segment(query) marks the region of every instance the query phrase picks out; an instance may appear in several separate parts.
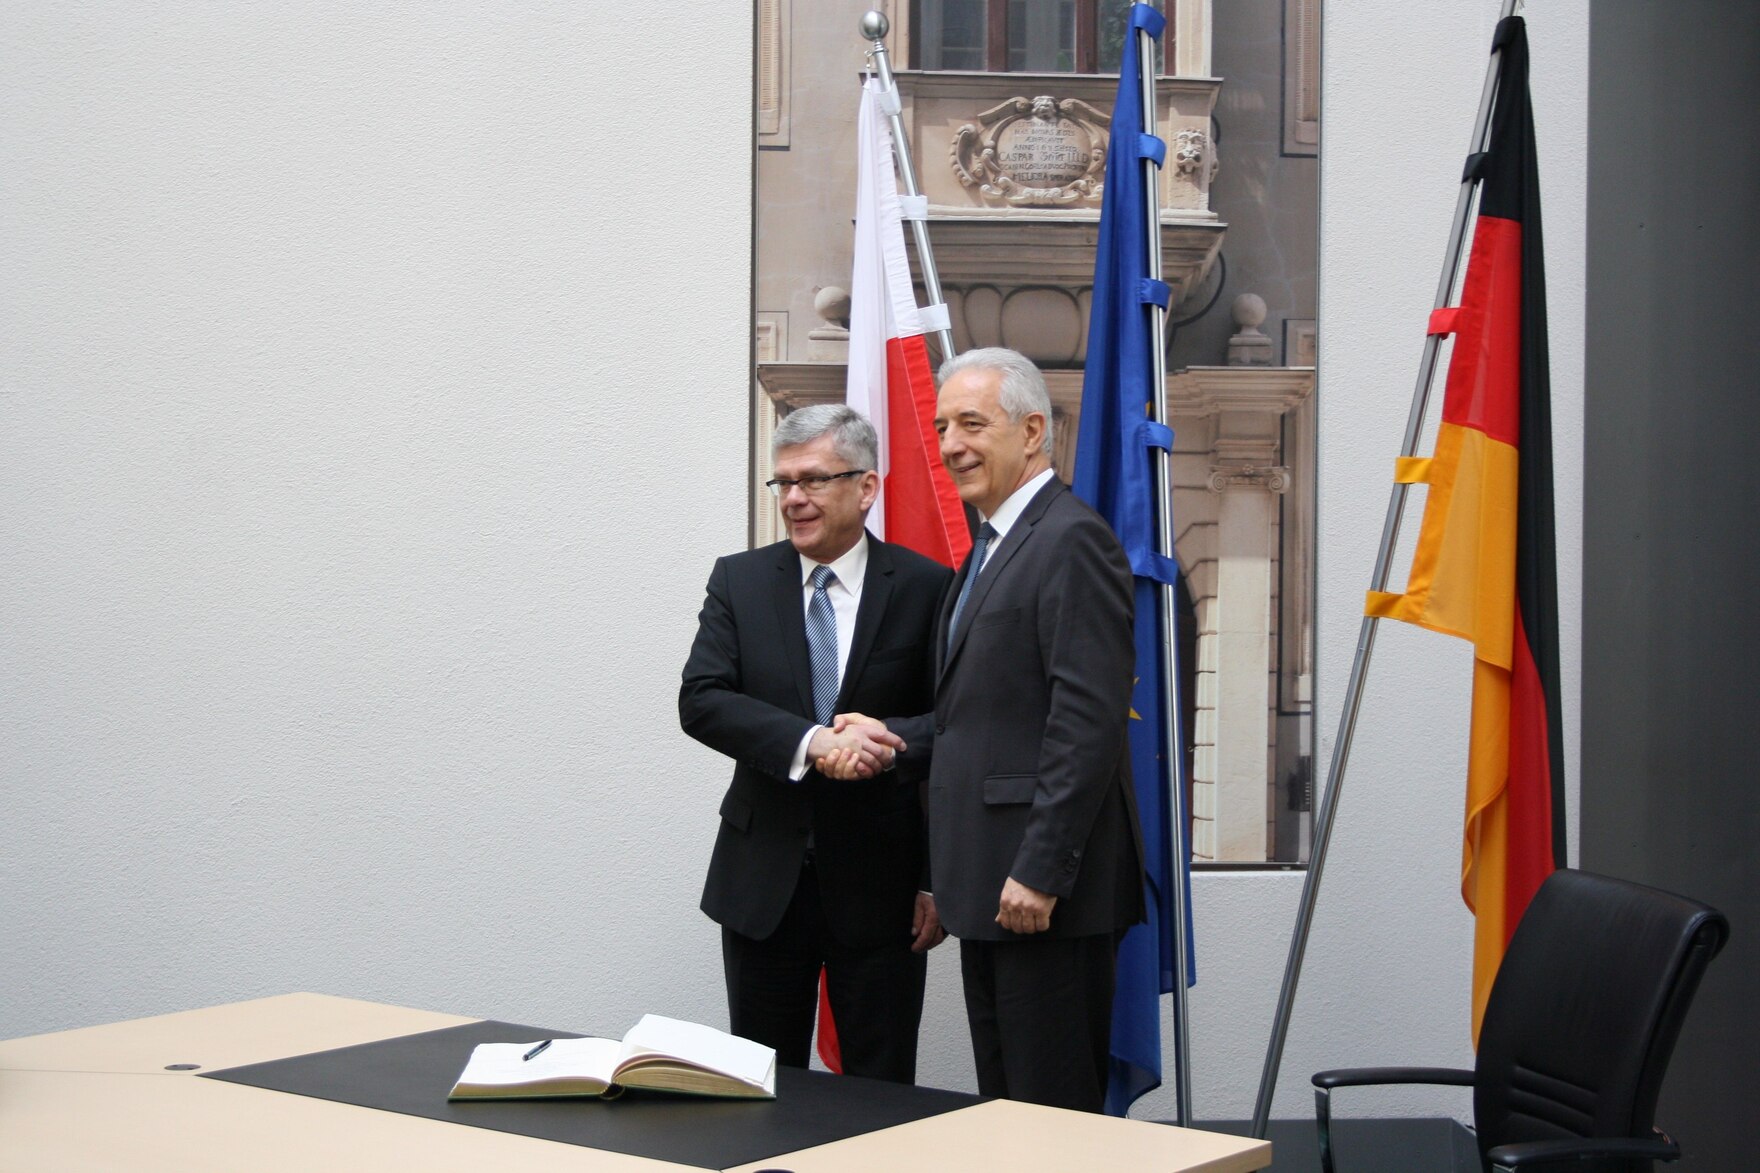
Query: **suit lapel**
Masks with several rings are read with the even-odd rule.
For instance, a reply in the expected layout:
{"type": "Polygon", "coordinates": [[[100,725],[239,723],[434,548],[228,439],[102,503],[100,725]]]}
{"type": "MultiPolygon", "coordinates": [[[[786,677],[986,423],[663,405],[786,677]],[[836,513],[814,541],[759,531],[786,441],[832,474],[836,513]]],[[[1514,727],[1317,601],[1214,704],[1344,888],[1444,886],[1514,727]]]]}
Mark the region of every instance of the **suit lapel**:
{"type": "MultiPolygon", "coordinates": [[[[951,619],[951,602],[944,610],[942,621],[942,641],[946,648],[940,675],[944,676],[958,655],[987,595],[1006,571],[1009,564],[1030,538],[1054,499],[1068,489],[1054,476],[1043,488],[1036,493],[1020,516],[993,550],[987,551],[985,563],[966,603],[965,612],[966,623],[956,632],[951,632],[952,640],[949,645],[947,626],[951,619]]],[[[955,600],[962,583],[957,580],[948,597],[955,600]]]]}
{"type": "Polygon", "coordinates": [[[804,589],[802,583],[800,557],[788,541],[777,543],[775,584],[773,595],[778,626],[789,671],[796,684],[799,700],[798,713],[811,717],[815,711],[812,694],[810,658],[805,632],[804,589]]]}
{"type": "Polygon", "coordinates": [[[850,707],[848,700],[872,649],[884,617],[892,586],[893,565],[889,546],[868,534],[868,557],[849,655],[843,677],[837,705],[837,712],[847,712],[850,707]]]}
{"type": "Polygon", "coordinates": [[[944,592],[937,621],[935,643],[937,674],[938,681],[948,659],[948,639],[952,614],[966,574],[969,573],[970,561],[969,555],[966,563],[961,566],[952,581],[944,592]]]}

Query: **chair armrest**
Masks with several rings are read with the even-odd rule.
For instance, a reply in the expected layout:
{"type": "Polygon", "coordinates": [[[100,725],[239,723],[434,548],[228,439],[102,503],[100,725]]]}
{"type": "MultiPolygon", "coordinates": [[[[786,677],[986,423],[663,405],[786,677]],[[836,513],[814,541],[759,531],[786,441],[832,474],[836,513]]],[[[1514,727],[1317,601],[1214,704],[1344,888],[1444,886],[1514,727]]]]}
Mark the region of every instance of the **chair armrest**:
{"type": "Polygon", "coordinates": [[[1474,1072],[1462,1069],[1423,1067],[1379,1067],[1326,1070],[1311,1076],[1315,1091],[1316,1122],[1322,1173],[1334,1173],[1331,1139],[1330,1091],[1335,1088],[1387,1084],[1433,1084],[1457,1086],[1473,1086],[1474,1072]]]}
{"type": "Polygon", "coordinates": [[[1423,1067],[1373,1067],[1329,1070],[1313,1074],[1312,1082],[1315,1087],[1328,1089],[1342,1087],[1388,1084],[1430,1084],[1460,1086],[1473,1086],[1474,1072],[1462,1069],[1423,1067]]]}
{"type": "Polygon", "coordinates": [[[1510,1170],[1597,1158],[1623,1158],[1645,1160],[1674,1161],[1681,1155],[1678,1145],[1664,1134],[1651,1138],[1578,1138],[1510,1143],[1494,1147],[1486,1153],[1486,1159],[1497,1170],[1510,1170]]]}

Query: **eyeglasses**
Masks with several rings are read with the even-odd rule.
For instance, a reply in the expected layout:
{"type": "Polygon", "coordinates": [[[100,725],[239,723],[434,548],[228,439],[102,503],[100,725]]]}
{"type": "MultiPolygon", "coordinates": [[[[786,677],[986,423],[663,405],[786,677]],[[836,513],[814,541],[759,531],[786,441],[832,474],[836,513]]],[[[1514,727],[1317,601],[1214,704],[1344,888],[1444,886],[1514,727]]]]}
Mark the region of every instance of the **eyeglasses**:
{"type": "Polygon", "coordinates": [[[870,470],[864,469],[854,469],[834,474],[816,475],[795,479],[776,478],[764,482],[775,497],[780,498],[791,488],[798,486],[810,496],[816,496],[826,492],[832,483],[847,478],[863,475],[870,470]]]}

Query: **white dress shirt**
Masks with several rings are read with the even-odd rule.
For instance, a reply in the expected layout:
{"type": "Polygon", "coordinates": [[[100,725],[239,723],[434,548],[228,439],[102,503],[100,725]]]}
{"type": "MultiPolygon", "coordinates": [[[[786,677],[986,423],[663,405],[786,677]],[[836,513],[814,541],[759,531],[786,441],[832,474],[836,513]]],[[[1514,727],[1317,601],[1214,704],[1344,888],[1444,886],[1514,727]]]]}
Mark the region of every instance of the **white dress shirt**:
{"type": "Polygon", "coordinates": [[[997,533],[997,537],[986,551],[986,566],[996,546],[1017,520],[1035,494],[1055,475],[1055,469],[1047,468],[1014,491],[998,508],[994,516],[984,517],[980,514],[982,520],[988,522],[997,533]]]}
{"type": "MultiPolygon", "coordinates": [[[[837,580],[825,588],[835,616],[837,644],[838,686],[840,691],[851,648],[869,552],[867,535],[865,530],[851,549],[829,564],[837,580]]],[[[822,727],[816,724],[807,729],[793,756],[788,777],[792,781],[799,781],[807,770],[807,750],[813,735],[822,727]]],[[[803,622],[814,591],[810,578],[814,569],[821,564],[801,555],[803,622]]]]}

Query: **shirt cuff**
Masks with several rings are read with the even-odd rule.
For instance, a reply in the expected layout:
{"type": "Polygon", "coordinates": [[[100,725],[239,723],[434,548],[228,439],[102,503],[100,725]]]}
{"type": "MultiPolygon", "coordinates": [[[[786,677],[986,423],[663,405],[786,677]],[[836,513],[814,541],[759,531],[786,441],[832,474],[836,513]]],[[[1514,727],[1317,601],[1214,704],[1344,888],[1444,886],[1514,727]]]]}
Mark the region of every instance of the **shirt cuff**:
{"type": "Polygon", "coordinates": [[[804,777],[807,767],[807,755],[808,747],[815,733],[824,727],[815,724],[806,731],[797,747],[792,759],[787,777],[792,782],[798,782],[804,777]]]}

